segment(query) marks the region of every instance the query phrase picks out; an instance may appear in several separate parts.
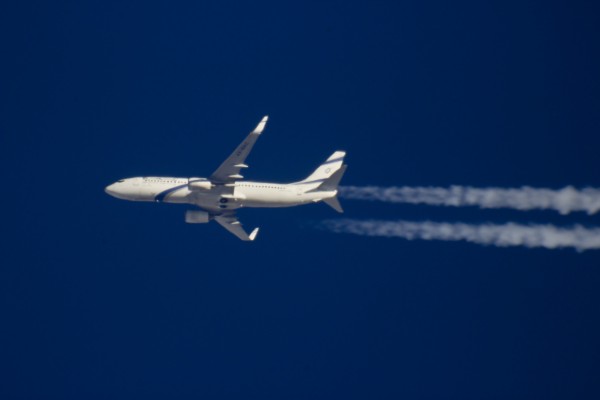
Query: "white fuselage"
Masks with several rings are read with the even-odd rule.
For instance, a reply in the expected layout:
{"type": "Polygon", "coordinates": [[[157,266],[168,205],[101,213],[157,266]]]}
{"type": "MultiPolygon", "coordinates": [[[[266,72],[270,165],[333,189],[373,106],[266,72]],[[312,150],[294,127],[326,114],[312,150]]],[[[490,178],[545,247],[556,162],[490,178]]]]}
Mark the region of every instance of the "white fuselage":
{"type": "Polygon", "coordinates": [[[134,201],[146,201],[171,203],[192,204],[212,212],[222,212],[228,210],[233,210],[243,207],[290,207],[319,201],[335,196],[338,190],[318,191],[312,191],[317,188],[319,184],[301,182],[285,184],[263,182],[241,181],[236,182],[227,187],[223,185],[212,185],[207,181],[201,178],[149,177],[137,177],[121,180],[105,188],[106,192],[112,196],[122,199],[134,201]],[[194,188],[193,182],[203,182],[209,187],[201,188],[194,188]],[[231,186],[233,186],[233,194],[231,194],[231,186]]]}

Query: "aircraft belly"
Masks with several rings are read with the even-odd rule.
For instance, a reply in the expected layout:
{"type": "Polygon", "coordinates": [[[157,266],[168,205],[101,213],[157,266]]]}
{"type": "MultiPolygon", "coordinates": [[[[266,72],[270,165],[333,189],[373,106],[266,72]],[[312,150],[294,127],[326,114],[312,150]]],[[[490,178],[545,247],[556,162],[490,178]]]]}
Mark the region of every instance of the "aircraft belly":
{"type": "Polygon", "coordinates": [[[218,207],[220,196],[220,194],[210,191],[206,192],[200,191],[189,192],[185,196],[184,202],[195,204],[202,207],[218,207]]]}
{"type": "Polygon", "coordinates": [[[236,193],[241,199],[240,201],[244,207],[272,208],[281,207],[288,207],[300,204],[296,195],[286,190],[260,190],[249,188],[236,188],[236,193]]]}

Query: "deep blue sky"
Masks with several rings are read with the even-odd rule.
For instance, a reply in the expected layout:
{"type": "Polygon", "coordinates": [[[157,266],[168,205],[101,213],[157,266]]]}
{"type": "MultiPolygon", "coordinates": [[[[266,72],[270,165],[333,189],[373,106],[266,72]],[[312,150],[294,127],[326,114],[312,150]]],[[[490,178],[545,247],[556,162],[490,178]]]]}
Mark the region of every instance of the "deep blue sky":
{"type": "MultiPolygon", "coordinates": [[[[217,225],[189,226],[183,222],[186,206],[122,202],[106,195],[102,188],[119,178],[143,175],[208,176],[266,113],[272,118],[248,160],[247,178],[280,181],[301,179],[336,148],[348,151],[345,184],[517,186],[600,186],[600,12],[594,1],[339,2],[160,2],[66,1],[3,3],[0,7],[0,160],[3,178],[0,284],[0,398],[258,398],[263,399],[600,398],[600,252],[483,247],[467,243],[422,242],[337,235],[313,229],[311,223],[337,215],[325,205],[276,210],[244,210],[240,214],[247,227],[262,226],[256,243],[240,242],[217,225]]],[[[551,212],[488,211],[344,202],[347,217],[444,221],[543,222],[600,226],[600,217],[580,214],[564,217],[551,212]]]]}

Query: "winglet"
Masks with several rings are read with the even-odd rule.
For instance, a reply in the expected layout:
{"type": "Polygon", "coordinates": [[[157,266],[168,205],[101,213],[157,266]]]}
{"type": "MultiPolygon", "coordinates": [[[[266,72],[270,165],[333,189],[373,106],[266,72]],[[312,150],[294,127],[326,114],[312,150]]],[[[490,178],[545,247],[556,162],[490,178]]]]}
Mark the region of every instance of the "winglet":
{"type": "Polygon", "coordinates": [[[264,116],[252,133],[259,135],[261,134],[264,129],[266,124],[268,120],[268,116],[264,116]]]}
{"type": "Polygon", "coordinates": [[[228,215],[215,215],[214,220],[231,233],[238,237],[240,239],[244,241],[253,241],[258,233],[259,228],[255,228],[250,235],[248,235],[237,218],[232,212],[228,215]]]}
{"type": "Polygon", "coordinates": [[[249,236],[249,240],[252,241],[254,240],[258,233],[259,229],[258,227],[254,229],[249,236]]]}

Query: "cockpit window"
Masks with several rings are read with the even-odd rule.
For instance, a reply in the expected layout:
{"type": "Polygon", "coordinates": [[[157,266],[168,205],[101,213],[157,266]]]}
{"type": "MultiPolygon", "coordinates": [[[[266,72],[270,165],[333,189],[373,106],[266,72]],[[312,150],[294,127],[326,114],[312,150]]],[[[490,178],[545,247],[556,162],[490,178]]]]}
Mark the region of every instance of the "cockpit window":
{"type": "Polygon", "coordinates": [[[117,181],[120,183],[126,181],[123,179],[117,181]]]}

